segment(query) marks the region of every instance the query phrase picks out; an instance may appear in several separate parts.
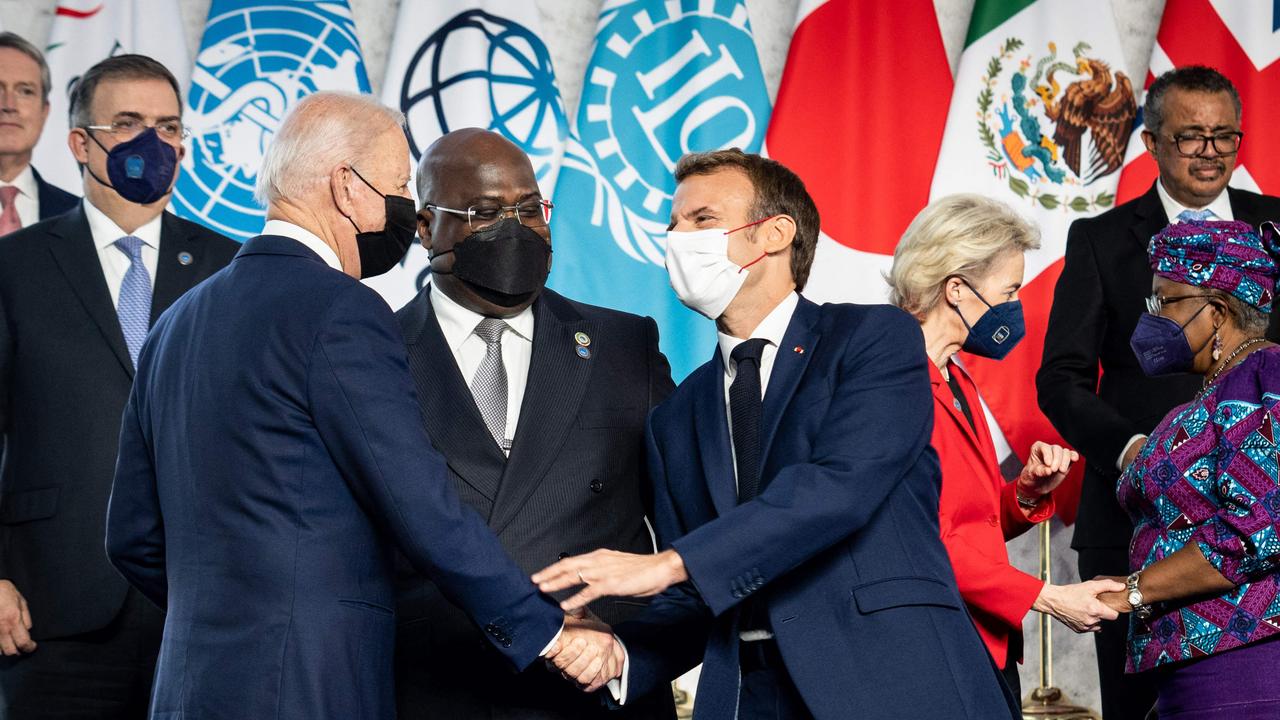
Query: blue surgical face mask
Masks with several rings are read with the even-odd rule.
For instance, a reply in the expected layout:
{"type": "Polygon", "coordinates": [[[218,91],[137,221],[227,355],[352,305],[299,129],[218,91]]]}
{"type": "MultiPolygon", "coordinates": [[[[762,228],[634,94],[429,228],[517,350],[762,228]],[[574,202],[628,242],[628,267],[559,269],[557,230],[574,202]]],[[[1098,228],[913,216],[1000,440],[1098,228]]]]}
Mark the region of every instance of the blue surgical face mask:
{"type": "Polygon", "coordinates": [[[1025,324],[1021,302],[1016,300],[1004,302],[993,306],[966,280],[959,278],[988,309],[975,324],[970,325],[957,306],[951,305],[952,309],[959,315],[969,332],[961,349],[972,354],[997,360],[1003,359],[1025,337],[1025,324]]]}
{"type": "Polygon", "coordinates": [[[1149,376],[1157,376],[1191,372],[1194,368],[1195,353],[1191,348],[1184,329],[1210,304],[1206,303],[1182,325],[1167,317],[1145,313],[1140,317],[1130,340],[1131,347],[1143,372],[1149,376]]]}
{"type": "Polygon", "coordinates": [[[92,130],[85,130],[89,135],[107,154],[107,172],[110,183],[105,183],[90,170],[90,174],[100,183],[115,190],[124,200],[145,205],[158,201],[169,193],[177,170],[177,151],[173,146],[160,139],[155,129],[148,127],[134,138],[117,144],[109,150],[98,141],[92,130]]]}

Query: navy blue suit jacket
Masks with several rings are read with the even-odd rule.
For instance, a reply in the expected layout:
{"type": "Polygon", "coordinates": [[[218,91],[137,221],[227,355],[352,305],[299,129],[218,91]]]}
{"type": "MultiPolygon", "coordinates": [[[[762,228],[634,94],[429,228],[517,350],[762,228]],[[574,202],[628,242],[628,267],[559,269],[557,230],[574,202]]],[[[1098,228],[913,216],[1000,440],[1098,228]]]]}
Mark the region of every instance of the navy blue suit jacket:
{"type": "Polygon", "coordinates": [[[767,610],[787,670],[815,718],[1010,718],[1015,711],[961,601],[939,530],[940,468],[931,447],[932,399],[922,335],[916,320],[889,306],[818,305],[801,298],[779,349],[764,399],[762,431],[762,492],[754,501],[738,504],[725,405],[723,362],[719,350],[652,413],[649,424],[650,469],[654,476],[656,528],[663,545],[674,548],[683,559],[691,580],[657,597],[639,619],[617,627],[630,656],[629,696],[650,691],[703,660],[695,717],[733,719],[739,695],[737,604],[758,593],[767,610]]]}
{"type": "Polygon", "coordinates": [[[38,188],[37,199],[39,206],[39,220],[45,220],[66,213],[77,207],[80,198],[44,180],[38,172],[32,167],[33,175],[38,188]]]}
{"type": "Polygon", "coordinates": [[[374,291],[323,263],[314,253],[288,237],[262,236],[249,240],[231,264],[187,294],[158,320],[142,350],[134,388],[124,414],[119,459],[107,518],[107,550],[114,565],[145,595],[168,612],[152,698],[152,719],[394,718],[392,544],[486,630],[485,638],[517,668],[531,664],[561,625],[563,614],[506,555],[479,515],[461,503],[423,426],[399,328],[390,309],[374,291]]]}

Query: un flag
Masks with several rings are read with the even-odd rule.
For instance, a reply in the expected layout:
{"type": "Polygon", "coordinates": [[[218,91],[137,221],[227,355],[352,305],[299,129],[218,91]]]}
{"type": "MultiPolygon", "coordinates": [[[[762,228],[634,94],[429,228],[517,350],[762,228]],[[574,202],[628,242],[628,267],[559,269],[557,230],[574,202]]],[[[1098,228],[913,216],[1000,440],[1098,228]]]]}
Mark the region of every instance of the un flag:
{"type": "Polygon", "coordinates": [[[574,299],[655,317],[661,328],[663,349],[678,381],[711,356],[715,342],[715,324],[682,306],[671,290],[665,270],[663,239],[669,218],[676,160],[685,153],[737,146],[751,153],[761,149],[770,107],[744,2],[740,0],[714,2],[641,0],[606,3],[601,13],[593,54],[588,64],[582,98],[555,190],[553,287],[574,299]]]}
{"type": "Polygon", "coordinates": [[[193,71],[184,122],[192,132],[182,170],[172,201],[176,213],[241,241],[260,233],[266,217],[263,209],[252,199],[262,157],[284,115],[300,98],[319,90],[371,91],[351,14],[345,0],[322,3],[296,0],[213,0],[200,50],[193,71]]]}

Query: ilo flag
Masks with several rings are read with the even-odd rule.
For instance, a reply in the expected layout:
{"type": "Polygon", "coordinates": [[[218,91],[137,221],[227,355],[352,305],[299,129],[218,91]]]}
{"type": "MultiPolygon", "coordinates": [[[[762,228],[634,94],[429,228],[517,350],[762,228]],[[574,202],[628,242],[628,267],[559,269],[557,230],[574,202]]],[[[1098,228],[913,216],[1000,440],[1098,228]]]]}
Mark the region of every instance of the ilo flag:
{"type": "MultiPolygon", "coordinates": [[[[1114,205],[1116,187],[1137,105],[1131,79],[1124,73],[1122,49],[1109,0],[978,0],[956,77],[956,85],[930,197],[934,199],[953,193],[976,192],[1005,202],[1040,226],[1042,248],[1027,253],[1021,294],[1028,335],[1002,362],[968,355],[963,359],[982,391],[986,403],[1015,456],[1025,459],[1033,441],[1060,442],[1060,438],[1038,409],[1033,378],[1039,368],[1054,288],[1061,270],[1068,228],[1075,219],[1092,216],[1114,205]]],[[[1059,492],[1059,511],[1066,523],[1074,520],[1079,478],[1059,492]]]]}
{"type": "MultiPolygon", "coordinates": [[[[1231,186],[1280,196],[1280,134],[1276,133],[1276,99],[1280,97],[1280,2],[1254,3],[1229,0],[1169,0],[1165,7],[1152,53],[1147,85],[1157,76],[1176,67],[1198,64],[1213,67],[1230,79],[1240,93],[1242,104],[1242,129],[1245,134],[1231,181],[1231,186]]],[[[1150,188],[1158,174],[1156,165],[1142,143],[1140,126],[1134,129],[1118,193],[1121,202],[1138,197],[1150,188]]]]}
{"type": "Polygon", "coordinates": [[[662,348],[678,381],[710,357],[715,345],[715,324],[682,306],[671,289],[664,265],[664,238],[669,219],[676,161],[685,153],[737,146],[748,152],[760,152],[770,108],[744,1],[664,2],[660,0],[608,0],[601,9],[595,43],[587,68],[582,97],[555,189],[556,208],[552,224],[554,251],[550,285],[574,299],[655,317],[660,327],[662,348]]]}
{"type": "Polygon", "coordinates": [[[44,179],[78,195],[82,190],[81,174],[67,146],[69,99],[71,89],[82,74],[99,61],[115,55],[134,53],[150,56],[166,66],[175,76],[184,92],[189,78],[190,58],[179,3],[141,0],[58,0],[45,54],[51,73],[50,111],[41,138],[34,151],[33,164],[39,168],[44,179]]]}
{"type": "MultiPolygon", "coordinates": [[[[496,131],[519,146],[531,159],[544,197],[551,198],[569,125],[546,46],[536,5],[528,0],[437,0],[401,3],[382,92],[382,102],[403,111],[414,166],[425,149],[443,134],[459,128],[480,127],[496,131]]],[[[399,307],[411,299],[429,279],[427,252],[416,243],[400,264],[389,272],[365,282],[380,292],[392,307],[399,307]]]]}
{"type": "Polygon", "coordinates": [[[175,213],[241,241],[261,232],[266,213],[252,198],[262,157],[284,115],[300,98],[319,90],[371,91],[347,1],[314,2],[307,0],[213,0],[191,79],[184,119],[192,134],[173,197],[175,213]]]}
{"type": "Polygon", "coordinates": [[[806,295],[820,301],[884,302],[888,292],[882,274],[888,270],[895,244],[915,214],[926,204],[954,83],[932,0],[901,0],[892,4],[859,0],[802,0],[767,137],[767,154],[798,173],[820,210],[822,230],[806,295]],[[912,87],[909,95],[901,92],[904,85],[912,87]]]}

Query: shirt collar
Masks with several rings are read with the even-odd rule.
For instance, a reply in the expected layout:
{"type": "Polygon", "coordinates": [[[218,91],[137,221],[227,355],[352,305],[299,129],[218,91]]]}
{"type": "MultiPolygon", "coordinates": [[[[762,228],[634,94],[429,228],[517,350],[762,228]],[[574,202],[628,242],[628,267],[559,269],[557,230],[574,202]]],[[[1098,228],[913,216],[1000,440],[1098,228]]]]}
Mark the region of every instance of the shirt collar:
{"type": "Polygon", "coordinates": [[[1213,201],[1203,208],[1189,208],[1184,206],[1171,196],[1164,187],[1162,181],[1158,179],[1156,184],[1158,196],[1165,211],[1169,223],[1177,222],[1178,215],[1185,210],[1196,210],[1203,209],[1211,211],[1217,220],[1229,221],[1234,220],[1228,192],[1225,188],[1213,201]]]}
{"type": "Polygon", "coordinates": [[[0,180],[0,187],[7,186],[12,186],[17,187],[20,194],[31,199],[37,199],[38,193],[38,188],[32,167],[29,163],[15,178],[12,182],[7,183],[0,180]]]}
{"type": "MultiPolygon", "coordinates": [[[[763,319],[751,334],[751,338],[762,338],[775,348],[780,346],[799,301],[799,295],[793,290],[763,319]]],[[[718,331],[718,345],[728,374],[731,378],[737,371],[731,359],[732,350],[745,340],[718,331]]]]}
{"type": "Polygon", "coordinates": [[[331,268],[341,272],[342,268],[340,261],[335,251],[315,234],[300,226],[280,219],[273,219],[267,221],[261,234],[282,236],[295,240],[314,252],[331,268]]]}
{"type": "MultiPolygon", "coordinates": [[[[463,306],[447,296],[434,282],[430,287],[431,306],[449,347],[452,351],[456,352],[485,317],[463,306]]],[[[532,342],[534,323],[532,305],[513,317],[505,319],[511,331],[527,341],[532,342]]]]}
{"type": "Polygon", "coordinates": [[[160,237],[162,213],[130,233],[124,231],[108,216],[86,198],[83,204],[88,222],[95,245],[99,250],[112,246],[117,240],[130,235],[139,239],[146,245],[152,248],[158,249],[160,237]]]}

